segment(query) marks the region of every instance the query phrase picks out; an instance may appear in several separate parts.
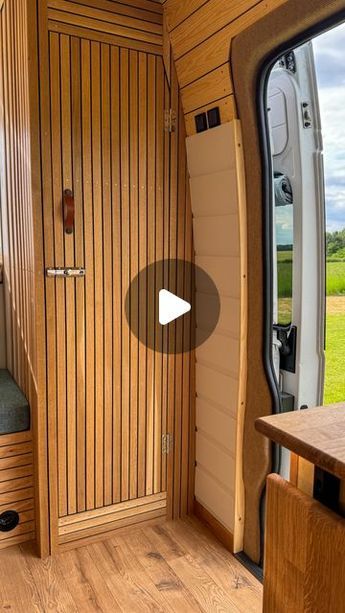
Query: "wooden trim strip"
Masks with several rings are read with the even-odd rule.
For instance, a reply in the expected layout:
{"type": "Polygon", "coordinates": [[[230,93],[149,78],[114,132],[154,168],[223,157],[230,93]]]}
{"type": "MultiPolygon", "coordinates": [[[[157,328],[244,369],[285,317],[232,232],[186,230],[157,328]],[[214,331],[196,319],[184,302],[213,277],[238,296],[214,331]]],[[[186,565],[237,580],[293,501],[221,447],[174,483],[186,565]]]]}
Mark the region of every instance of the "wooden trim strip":
{"type": "Polygon", "coordinates": [[[14,445],[26,442],[32,442],[32,432],[30,431],[27,431],[23,432],[10,434],[0,435],[0,448],[6,446],[10,445],[14,445]]]}
{"type": "Polygon", "coordinates": [[[119,36],[112,34],[101,32],[84,27],[62,23],[53,20],[49,20],[48,25],[50,31],[58,33],[65,34],[82,39],[104,43],[128,49],[131,49],[150,54],[161,56],[163,55],[163,50],[162,46],[157,45],[119,36]]]}
{"type": "MultiPolygon", "coordinates": [[[[109,18],[110,20],[112,14],[128,15],[130,17],[138,19],[144,22],[154,23],[162,25],[163,21],[163,17],[162,13],[152,12],[148,10],[133,7],[133,6],[120,3],[112,0],[73,0],[74,3],[83,6],[93,7],[96,9],[110,13],[109,18]]],[[[49,6],[52,6],[49,1],[49,6]]]]}
{"type": "Polygon", "coordinates": [[[59,528],[59,535],[65,535],[90,529],[115,523],[122,520],[132,520],[140,515],[152,512],[161,512],[161,514],[165,514],[166,506],[166,500],[155,502],[121,511],[116,511],[112,514],[104,515],[87,520],[82,521],[77,523],[64,526],[59,528]]]}
{"type": "MultiPolygon", "coordinates": [[[[21,501],[17,501],[13,504],[12,508],[19,513],[21,513],[29,511],[33,509],[34,509],[34,501],[33,497],[28,499],[22,500],[21,501]]],[[[0,514],[5,511],[9,508],[8,504],[2,504],[4,505],[0,505],[0,514]]]]}
{"type": "Polygon", "coordinates": [[[226,528],[207,510],[196,500],[194,500],[194,514],[203,524],[207,526],[212,533],[224,546],[228,551],[233,552],[234,542],[234,538],[231,532],[226,528]]]}
{"type": "Polygon", "coordinates": [[[32,441],[28,442],[20,443],[0,447],[0,459],[13,457],[20,456],[32,453],[32,441]]]}
{"type": "Polygon", "coordinates": [[[9,469],[15,468],[17,467],[31,465],[32,467],[33,461],[33,453],[27,453],[25,454],[13,455],[9,457],[0,457],[0,473],[9,469]]]}
{"type": "Polygon", "coordinates": [[[162,493],[124,502],[93,510],[62,518],[59,519],[59,526],[61,527],[81,522],[111,515],[117,512],[128,511],[156,502],[165,502],[167,497],[166,492],[162,493]]]}
{"type": "Polygon", "coordinates": [[[35,528],[35,522],[31,520],[32,521],[28,521],[18,524],[18,526],[10,533],[0,533],[0,544],[5,544],[9,547],[9,542],[11,539],[8,534],[13,534],[13,537],[33,532],[35,528]]]}
{"type": "Polygon", "coordinates": [[[33,474],[33,467],[32,462],[31,464],[12,468],[0,471],[0,484],[7,482],[11,482],[21,478],[27,477],[31,477],[33,474]]]}
{"type": "Polygon", "coordinates": [[[71,1],[67,3],[65,0],[51,0],[48,4],[48,18],[50,11],[56,10],[62,13],[77,15],[83,18],[88,18],[127,27],[136,31],[140,31],[155,34],[162,36],[162,24],[153,24],[142,19],[133,18],[130,14],[126,16],[118,14],[112,18],[108,13],[108,11],[103,10],[98,7],[96,8],[85,4],[81,6],[77,3],[71,1]]]}
{"type": "MultiPolygon", "coordinates": [[[[33,477],[31,473],[29,476],[25,476],[4,481],[0,483],[0,494],[5,494],[33,486],[33,477]]],[[[32,467],[31,472],[32,474],[32,467]]]]}
{"type": "Polygon", "coordinates": [[[207,104],[221,100],[233,93],[233,88],[230,75],[230,69],[228,64],[224,64],[224,65],[201,78],[192,84],[187,86],[181,90],[182,101],[185,114],[194,111],[207,104]]]}
{"type": "Polygon", "coordinates": [[[143,523],[149,520],[165,517],[166,513],[165,507],[144,513],[120,519],[117,521],[110,524],[105,524],[98,526],[91,527],[71,533],[61,535],[59,539],[59,543],[62,544],[68,543],[72,541],[75,542],[75,546],[79,546],[84,543],[90,543],[92,537],[103,535],[103,539],[106,534],[107,538],[116,533],[118,529],[143,523]]]}
{"type": "Polygon", "coordinates": [[[138,517],[135,523],[128,524],[125,522],[121,526],[117,524],[115,528],[108,529],[106,532],[99,532],[87,537],[79,535],[77,539],[73,540],[66,540],[66,537],[61,537],[58,552],[60,553],[74,549],[97,542],[110,539],[116,536],[129,534],[133,534],[133,531],[152,526],[163,525],[166,521],[165,515],[154,515],[150,518],[143,518],[143,516],[138,517]]]}
{"type": "Polygon", "coordinates": [[[234,21],[252,7],[261,3],[261,0],[237,0],[237,2],[229,4],[223,0],[210,0],[207,4],[200,8],[188,19],[171,33],[171,42],[174,50],[175,60],[179,59],[186,54],[192,49],[214,35],[226,25],[234,21]]]}
{"type": "Polygon", "coordinates": [[[210,0],[188,0],[188,2],[182,2],[179,0],[171,0],[167,2],[165,11],[166,15],[168,29],[170,33],[178,26],[185,22],[187,20],[196,12],[210,0]]]}
{"type": "Polygon", "coordinates": [[[16,502],[29,499],[32,499],[34,495],[34,491],[33,487],[27,487],[18,490],[10,491],[6,490],[2,493],[0,493],[0,506],[7,505],[11,505],[16,502]]]}
{"type": "Polygon", "coordinates": [[[82,15],[69,13],[64,11],[50,9],[48,12],[48,18],[51,20],[56,21],[70,25],[85,27],[96,31],[125,37],[126,38],[158,45],[158,46],[163,44],[162,35],[127,27],[104,20],[87,17],[82,15]]]}
{"type": "Polygon", "coordinates": [[[163,8],[161,5],[153,0],[117,0],[118,3],[128,6],[132,9],[132,7],[151,12],[162,14],[163,8]]]}
{"type": "Polygon", "coordinates": [[[26,534],[21,534],[17,536],[12,537],[0,542],[0,550],[3,549],[22,543],[30,541],[34,541],[35,537],[35,533],[36,532],[32,531],[26,534]]]}

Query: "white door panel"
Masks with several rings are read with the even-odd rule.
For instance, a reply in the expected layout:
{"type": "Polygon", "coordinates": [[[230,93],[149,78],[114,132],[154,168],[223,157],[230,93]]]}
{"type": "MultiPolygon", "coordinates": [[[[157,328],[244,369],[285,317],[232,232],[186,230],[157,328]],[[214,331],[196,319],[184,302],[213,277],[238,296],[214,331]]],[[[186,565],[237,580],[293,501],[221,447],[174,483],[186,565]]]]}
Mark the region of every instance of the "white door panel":
{"type": "MultiPolygon", "coordinates": [[[[323,167],[321,125],[312,44],[308,43],[294,52],[295,70],[290,70],[282,65],[276,66],[271,75],[268,94],[268,102],[274,172],[286,175],[291,185],[293,196],[293,205],[283,210],[274,205],[274,213],[279,221],[276,226],[273,241],[275,271],[274,290],[274,323],[279,324],[280,311],[278,301],[277,269],[279,265],[276,247],[292,236],[293,246],[293,271],[291,324],[297,328],[297,340],[295,372],[284,371],[277,352],[277,339],[274,333],[273,354],[281,391],[293,395],[295,411],[304,405],[315,406],[322,402],[324,373],[325,254],[324,245],[325,230],[324,219],[323,167]],[[290,220],[294,221],[289,229],[290,220]]],[[[283,454],[283,473],[288,476],[288,457],[283,454]]]]}

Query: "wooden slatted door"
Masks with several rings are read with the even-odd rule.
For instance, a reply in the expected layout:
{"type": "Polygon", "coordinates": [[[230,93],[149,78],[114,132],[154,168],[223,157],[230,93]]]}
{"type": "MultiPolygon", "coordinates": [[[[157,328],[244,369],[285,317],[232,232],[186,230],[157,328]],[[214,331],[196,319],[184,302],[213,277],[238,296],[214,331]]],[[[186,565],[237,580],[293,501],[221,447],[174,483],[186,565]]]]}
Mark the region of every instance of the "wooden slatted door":
{"type": "Polygon", "coordinates": [[[163,397],[163,379],[161,374],[165,358],[142,345],[131,333],[125,317],[124,304],[129,283],[144,266],[163,257],[164,211],[164,152],[169,137],[164,130],[164,99],[166,91],[162,57],[60,33],[49,32],[52,204],[51,212],[45,211],[45,219],[51,218],[50,237],[53,247],[47,265],[57,267],[86,267],[86,278],[46,280],[49,420],[51,503],[59,518],[56,544],[73,541],[105,531],[117,520],[119,526],[166,514],[167,462],[162,453],[162,435],[166,432],[167,412],[163,397]],[[65,188],[73,191],[75,202],[74,234],[66,234],[63,227],[62,195],[65,188]]]}

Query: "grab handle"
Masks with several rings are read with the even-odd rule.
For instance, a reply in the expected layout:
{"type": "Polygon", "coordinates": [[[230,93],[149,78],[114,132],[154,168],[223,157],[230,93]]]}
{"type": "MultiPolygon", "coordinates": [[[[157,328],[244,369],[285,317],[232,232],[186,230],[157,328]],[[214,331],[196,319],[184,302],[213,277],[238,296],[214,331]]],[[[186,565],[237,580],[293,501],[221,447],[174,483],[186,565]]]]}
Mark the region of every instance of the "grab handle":
{"type": "Polygon", "coordinates": [[[64,229],[66,234],[72,234],[74,228],[75,206],[73,192],[69,189],[65,189],[63,193],[64,222],[64,229]]]}

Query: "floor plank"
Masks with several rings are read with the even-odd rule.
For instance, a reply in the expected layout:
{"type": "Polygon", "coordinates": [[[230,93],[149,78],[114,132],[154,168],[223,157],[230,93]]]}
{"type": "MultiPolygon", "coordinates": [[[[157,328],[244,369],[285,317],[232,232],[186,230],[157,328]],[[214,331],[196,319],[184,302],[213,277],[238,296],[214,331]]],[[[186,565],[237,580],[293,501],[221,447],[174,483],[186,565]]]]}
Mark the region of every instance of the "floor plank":
{"type": "Polygon", "coordinates": [[[131,613],[157,612],[168,613],[232,613],[259,613],[262,609],[262,586],[210,533],[207,528],[193,518],[153,526],[137,527],[101,542],[88,545],[75,550],[67,551],[47,560],[40,560],[34,556],[32,544],[16,546],[0,552],[0,609],[21,613],[42,613],[53,611],[59,613],[106,613],[110,612],[131,613]]]}

